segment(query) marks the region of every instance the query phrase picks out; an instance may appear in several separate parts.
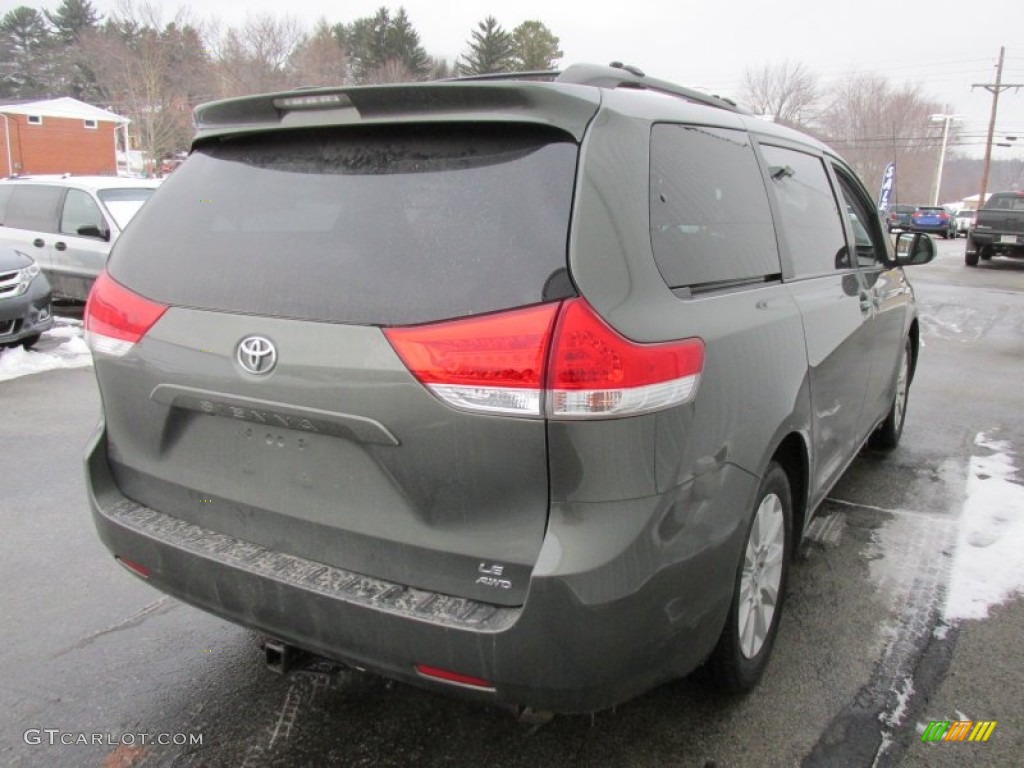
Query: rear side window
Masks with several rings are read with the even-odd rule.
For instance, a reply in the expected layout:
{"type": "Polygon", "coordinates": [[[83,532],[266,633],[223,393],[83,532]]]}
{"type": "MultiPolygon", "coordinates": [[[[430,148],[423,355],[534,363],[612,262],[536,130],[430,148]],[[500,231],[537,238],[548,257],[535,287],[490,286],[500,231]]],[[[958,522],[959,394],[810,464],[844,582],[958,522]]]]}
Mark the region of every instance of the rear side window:
{"type": "Polygon", "coordinates": [[[819,275],[851,267],[851,259],[846,243],[841,214],[824,166],[820,158],[793,150],[764,145],[763,152],[767,163],[772,189],[778,203],[782,228],[797,277],[819,275]]]}
{"type": "Polygon", "coordinates": [[[711,286],[762,279],[780,272],[774,229],[765,187],[750,140],[743,131],[671,124],[656,124],[651,130],[650,222],[652,247],[659,270],[670,288],[711,286]]]}
{"type": "Polygon", "coordinates": [[[6,206],[3,225],[7,227],[46,232],[54,232],[57,224],[57,213],[63,194],[63,189],[55,186],[30,185],[14,186],[6,206]]]}
{"type": "Polygon", "coordinates": [[[238,137],[198,147],[135,218],[114,249],[109,269],[115,278],[151,299],[176,305],[324,321],[380,325],[411,324],[522,306],[572,293],[566,273],[568,231],[578,147],[564,134],[530,126],[489,125],[419,125],[382,128],[309,129],[238,137]]]}

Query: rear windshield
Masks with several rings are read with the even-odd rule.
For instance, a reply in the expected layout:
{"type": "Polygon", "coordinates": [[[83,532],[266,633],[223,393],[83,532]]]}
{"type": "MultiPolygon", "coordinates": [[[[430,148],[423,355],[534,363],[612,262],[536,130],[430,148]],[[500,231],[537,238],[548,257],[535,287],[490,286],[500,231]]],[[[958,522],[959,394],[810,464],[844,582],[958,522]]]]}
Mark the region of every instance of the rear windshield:
{"type": "Polygon", "coordinates": [[[381,325],[412,324],[520,306],[572,294],[566,270],[568,230],[578,146],[561,133],[531,126],[487,125],[420,125],[374,129],[309,129],[220,140],[197,148],[137,216],[115,247],[109,266],[113,277],[145,296],[174,305],[333,322],[381,325]]]}
{"type": "Polygon", "coordinates": [[[995,194],[985,203],[984,208],[989,209],[998,209],[1005,210],[1024,211],[1024,193],[1020,194],[995,194]]]}
{"type": "Polygon", "coordinates": [[[135,214],[154,192],[152,188],[116,188],[98,190],[98,196],[119,227],[123,229],[135,214]]]}

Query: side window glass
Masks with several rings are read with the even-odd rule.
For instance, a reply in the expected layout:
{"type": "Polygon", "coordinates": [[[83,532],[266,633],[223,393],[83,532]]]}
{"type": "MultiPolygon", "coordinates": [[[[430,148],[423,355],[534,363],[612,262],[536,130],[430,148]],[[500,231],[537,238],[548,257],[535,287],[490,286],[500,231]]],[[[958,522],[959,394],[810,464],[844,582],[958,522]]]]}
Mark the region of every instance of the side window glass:
{"type": "Polygon", "coordinates": [[[9,199],[5,216],[4,226],[43,232],[53,232],[56,227],[57,211],[63,192],[62,188],[37,185],[19,185],[14,188],[9,199]]]}
{"type": "Polygon", "coordinates": [[[767,162],[772,191],[777,201],[781,219],[781,225],[797,277],[826,274],[836,270],[849,269],[852,265],[838,206],[822,160],[802,152],[764,145],[763,152],[767,162]]]}
{"type": "Polygon", "coordinates": [[[60,226],[61,233],[76,235],[83,234],[81,230],[86,227],[95,230],[87,234],[95,238],[97,232],[101,233],[106,230],[106,224],[98,207],[88,194],[80,190],[70,189],[65,200],[60,226]]]}
{"type": "Polygon", "coordinates": [[[858,265],[865,268],[883,265],[887,260],[883,237],[874,206],[865,200],[863,195],[857,191],[857,185],[839,168],[834,167],[839,185],[840,196],[843,200],[854,238],[854,247],[858,265]]]}
{"type": "Polygon", "coordinates": [[[764,279],[781,273],[769,202],[752,144],[746,133],[742,131],[673,124],[656,124],[651,132],[650,223],[652,247],[657,266],[669,287],[713,286],[764,279]]]}

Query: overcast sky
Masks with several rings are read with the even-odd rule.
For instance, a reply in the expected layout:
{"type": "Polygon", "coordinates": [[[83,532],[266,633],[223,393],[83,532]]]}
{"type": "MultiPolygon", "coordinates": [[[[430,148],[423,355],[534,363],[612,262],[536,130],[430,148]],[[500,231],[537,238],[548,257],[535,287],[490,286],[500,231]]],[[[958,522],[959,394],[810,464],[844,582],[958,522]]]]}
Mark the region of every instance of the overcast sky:
{"type": "MultiPolygon", "coordinates": [[[[381,5],[394,9],[404,5],[428,53],[453,60],[464,51],[473,27],[487,15],[493,15],[508,31],[528,18],[543,21],[560,39],[564,55],[561,66],[576,62],[607,63],[615,59],[636,65],[653,76],[738,97],[744,69],[787,60],[805,63],[826,86],[855,73],[881,73],[896,83],[919,83],[928,96],[947,105],[948,112],[962,115],[963,141],[980,155],[991,111],[991,94],[970,86],[975,83],[993,83],[1000,45],[1007,45],[1003,82],[1024,83],[1024,0],[927,0],[735,0],[728,2],[681,0],[546,0],[411,0],[389,3],[378,0],[215,0],[191,5],[192,17],[201,21],[217,15],[223,27],[243,24],[247,14],[291,15],[309,29],[321,16],[332,24],[370,15],[381,5]]],[[[996,137],[1020,136],[1014,149],[994,148],[994,157],[1024,157],[1024,91],[1001,93],[996,137]]],[[[1,0],[0,7],[23,4],[53,9],[60,0],[1,0]]],[[[110,13],[118,0],[92,0],[99,12],[110,13]]],[[[166,19],[186,3],[164,0],[166,19]]]]}

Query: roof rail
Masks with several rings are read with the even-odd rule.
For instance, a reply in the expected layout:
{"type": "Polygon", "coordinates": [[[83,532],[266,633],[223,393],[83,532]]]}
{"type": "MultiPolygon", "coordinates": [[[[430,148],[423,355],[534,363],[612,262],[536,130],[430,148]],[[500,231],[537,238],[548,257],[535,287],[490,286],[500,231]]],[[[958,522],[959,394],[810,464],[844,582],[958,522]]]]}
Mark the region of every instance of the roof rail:
{"type": "Polygon", "coordinates": [[[637,67],[613,61],[608,67],[588,64],[575,64],[558,74],[554,82],[587,85],[606,88],[626,87],[649,90],[675,96],[693,102],[743,114],[751,114],[739,107],[732,100],[650,77],[637,67]]]}

